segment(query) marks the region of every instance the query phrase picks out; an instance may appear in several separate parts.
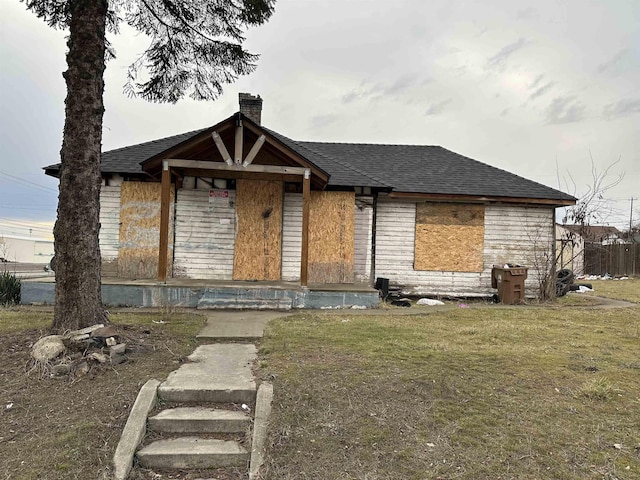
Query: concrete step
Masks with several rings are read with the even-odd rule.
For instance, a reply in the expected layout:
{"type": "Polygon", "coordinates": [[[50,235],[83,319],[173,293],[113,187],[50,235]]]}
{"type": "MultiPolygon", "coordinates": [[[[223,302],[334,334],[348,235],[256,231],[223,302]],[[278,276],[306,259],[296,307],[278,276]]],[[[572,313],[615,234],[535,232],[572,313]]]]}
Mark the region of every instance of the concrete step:
{"type": "Polygon", "coordinates": [[[256,359],[257,351],[255,345],[251,344],[215,344],[199,346],[188,358],[190,362],[184,364],[177,370],[170,373],[165,381],[158,388],[158,396],[162,399],[169,402],[190,403],[254,403],[256,393],[256,385],[251,369],[252,363],[256,359]]]}
{"type": "Polygon", "coordinates": [[[244,412],[201,407],[179,407],[177,408],[167,409],[148,419],[150,429],[158,432],[179,433],[233,433],[246,432],[250,423],[250,419],[244,412]]]}
{"type": "Polygon", "coordinates": [[[291,299],[277,299],[272,298],[268,299],[250,298],[252,299],[232,298],[219,298],[203,296],[198,302],[197,309],[225,309],[248,310],[292,310],[292,303],[291,299]]]}
{"type": "Polygon", "coordinates": [[[214,439],[205,439],[194,437],[183,437],[174,439],[160,440],[152,443],[137,452],[137,457],[140,464],[146,468],[165,469],[199,469],[229,467],[233,466],[240,467],[245,467],[249,460],[249,452],[237,442],[214,439]]]}

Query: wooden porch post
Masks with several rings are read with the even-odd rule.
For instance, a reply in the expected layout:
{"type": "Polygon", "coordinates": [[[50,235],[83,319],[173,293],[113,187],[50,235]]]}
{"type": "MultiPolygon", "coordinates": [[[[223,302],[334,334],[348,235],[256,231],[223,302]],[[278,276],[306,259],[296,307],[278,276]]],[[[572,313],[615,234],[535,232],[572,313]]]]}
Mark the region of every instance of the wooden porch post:
{"type": "Polygon", "coordinates": [[[301,257],[301,265],[300,282],[301,286],[307,286],[308,282],[308,264],[309,230],[310,200],[310,170],[306,169],[304,173],[303,182],[303,201],[302,224],[302,234],[301,257]]]}
{"type": "Polygon", "coordinates": [[[168,162],[163,160],[163,167],[161,179],[161,202],[159,242],[158,273],[158,280],[162,282],[166,281],[167,274],[168,252],[169,218],[171,183],[171,175],[168,162]]]}

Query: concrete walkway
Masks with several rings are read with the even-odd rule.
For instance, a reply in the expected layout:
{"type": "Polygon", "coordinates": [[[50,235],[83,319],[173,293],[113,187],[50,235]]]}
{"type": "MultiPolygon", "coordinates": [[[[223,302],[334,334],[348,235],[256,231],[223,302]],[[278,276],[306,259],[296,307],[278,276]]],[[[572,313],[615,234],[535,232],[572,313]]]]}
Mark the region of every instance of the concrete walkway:
{"type": "Polygon", "coordinates": [[[257,354],[255,341],[261,338],[268,320],[290,315],[284,312],[264,311],[246,311],[240,312],[217,311],[207,314],[207,324],[197,336],[200,341],[217,342],[199,346],[178,369],[170,373],[163,383],[156,382],[144,387],[144,398],[135,401],[142,403],[135,418],[130,417],[118,447],[114,462],[117,480],[127,479],[135,454],[140,465],[151,469],[166,470],[213,469],[223,467],[247,467],[250,479],[256,478],[262,463],[266,441],[266,427],[273,394],[272,385],[263,382],[258,388],[252,370],[257,354]],[[148,429],[153,430],[161,438],[136,451],[148,429]],[[167,403],[167,408],[151,418],[146,419],[157,398],[167,403]]]}
{"type": "Polygon", "coordinates": [[[212,341],[232,341],[236,340],[245,341],[257,340],[262,338],[266,324],[272,319],[285,317],[292,314],[275,311],[218,311],[207,314],[207,324],[197,336],[197,340],[212,341]]]}

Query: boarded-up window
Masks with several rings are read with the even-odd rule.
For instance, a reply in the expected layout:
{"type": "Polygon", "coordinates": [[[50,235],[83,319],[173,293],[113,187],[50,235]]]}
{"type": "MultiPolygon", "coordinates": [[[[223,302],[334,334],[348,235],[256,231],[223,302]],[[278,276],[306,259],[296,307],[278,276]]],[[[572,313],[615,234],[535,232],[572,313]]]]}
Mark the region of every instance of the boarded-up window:
{"type": "Polygon", "coordinates": [[[238,225],[235,246],[233,280],[279,280],[281,273],[282,218],[283,198],[283,183],[278,181],[242,180],[236,182],[236,212],[238,225]]]}
{"type": "Polygon", "coordinates": [[[351,192],[311,192],[309,231],[309,283],[354,283],[354,217],[355,193],[351,192]]]}
{"type": "MultiPolygon", "coordinates": [[[[120,220],[118,262],[118,277],[123,278],[156,278],[158,273],[158,258],[159,244],[161,184],[153,182],[124,182],[121,187],[120,200],[120,220]]],[[[169,239],[169,248],[172,248],[173,206],[173,199],[170,204],[169,239]]],[[[167,275],[171,276],[171,262],[168,262],[167,275]]],[[[171,199],[175,198],[172,185],[171,199]]]]}
{"type": "Polygon", "coordinates": [[[483,268],[484,224],[484,205],[428,203],[419,203],[416,207],[416,216],[414,270],[466,272],[481,272],[483,268]]]}

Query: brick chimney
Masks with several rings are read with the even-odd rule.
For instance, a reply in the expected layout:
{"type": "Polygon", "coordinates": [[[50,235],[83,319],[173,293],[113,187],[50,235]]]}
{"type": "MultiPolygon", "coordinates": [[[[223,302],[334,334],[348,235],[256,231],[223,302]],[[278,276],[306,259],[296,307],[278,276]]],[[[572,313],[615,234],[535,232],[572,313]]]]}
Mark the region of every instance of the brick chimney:
{"type": "Polygon", "coordinates": [[[261,123],[262,100],[259,95],[255,96],[248,93],[239,93],[239,104],[240,112],[258,124],[262,124],[261,123]]]}

